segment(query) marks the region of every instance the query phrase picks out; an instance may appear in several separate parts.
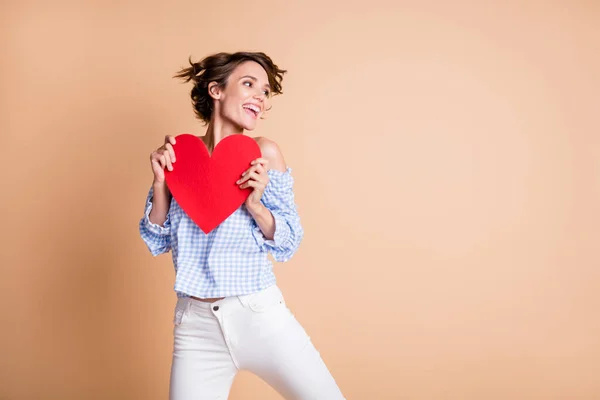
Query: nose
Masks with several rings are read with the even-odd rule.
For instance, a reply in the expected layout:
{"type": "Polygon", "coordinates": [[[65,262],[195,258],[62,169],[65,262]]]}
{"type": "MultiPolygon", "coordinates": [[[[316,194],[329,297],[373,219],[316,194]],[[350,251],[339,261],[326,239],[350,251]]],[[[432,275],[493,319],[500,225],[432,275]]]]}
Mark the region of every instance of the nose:
{"type": "Polygon", "coordinates": [[[259,90],[254,96],[254,97],[262,102],[266,97],[265,93],[261,90],[259,90]]]}

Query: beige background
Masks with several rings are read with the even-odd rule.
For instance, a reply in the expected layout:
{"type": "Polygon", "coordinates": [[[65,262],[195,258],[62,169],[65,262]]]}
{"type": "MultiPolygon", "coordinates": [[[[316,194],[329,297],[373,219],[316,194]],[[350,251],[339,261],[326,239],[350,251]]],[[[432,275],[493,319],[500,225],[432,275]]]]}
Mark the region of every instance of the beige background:
{"type": "MultiPolygon", "coordinates": [[[[275,268],[289,304],[317,345],[348,399],[590,399],[600,399],[600,211],[600,123],[600,3],[596,1],[520,2],[316,2],[85,1],[57,2],[3,1],[0,9],[2,188],[0,306],[0,399],[166,399],[172,336],[173,273],[170,255],[152,258],[138,235],[138,223],[152,176],[147,156],[167,134],[204,133],[189,107],[189,87],[170,78],[191,54],[196,59],[216,51],[263,50],[290,73],[284,79],[284,95],[275,99],[272,112],[253,134],[276,139],[295,175],[297,200],[307,235],[294,260],[275,268]]],[[[250,374],[238,375],[230,399],[278,399],[276,393],[250,374]]]]}

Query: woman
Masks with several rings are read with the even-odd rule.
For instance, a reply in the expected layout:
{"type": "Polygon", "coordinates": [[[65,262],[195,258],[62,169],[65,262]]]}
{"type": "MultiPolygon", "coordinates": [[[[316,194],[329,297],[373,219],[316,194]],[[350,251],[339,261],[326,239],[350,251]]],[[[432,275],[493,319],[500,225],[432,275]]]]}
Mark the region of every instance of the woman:
{"type": "MultiPolygon", "coordinates": [[[[164,144],[150,155],[154,179],[146,201],[145,213],[140,222],[140,234],[154,256],[171,251],[176,273],[175,286],[177,297],[174,319],[174,347],[171,373],[170,400],[199,399],[226,399],[238,370],[247,370],[257,375],[287,399],[344,399],[342,394],[309,337],[287,307],[272,270],[272,265],[267,256],[270,252],[276,261],[285,262],[294,255],[303,237],[303,231],[295,205],[292,176],[276,143],[265,138],[256,138],[263,157],[254,160],[237,182],[240,188],[252,188],[251,194],[239,209],[207,235],[185,214],[171,195],[165,182],[164,169],[173,170],[177,165],[174,149],[176,138],[167,135],[164,144]]],[[[265,53],[216,53],[201,61],[181,70],[175,77],[194,84],[191,95],[196,116],[208,125],[205,136],[200,137],[211,153],[223,138],[253,130],[258,120],[268,108],[269,97],[282,93],[281,83],[285,70],[279,69],[265,53]]]]}

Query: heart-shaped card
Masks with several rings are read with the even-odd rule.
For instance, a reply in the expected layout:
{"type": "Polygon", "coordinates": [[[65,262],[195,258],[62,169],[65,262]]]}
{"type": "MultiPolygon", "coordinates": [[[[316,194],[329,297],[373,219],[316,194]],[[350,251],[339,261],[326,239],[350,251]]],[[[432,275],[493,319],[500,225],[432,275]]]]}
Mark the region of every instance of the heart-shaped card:
{"type": "Polygon", "coordinates": [[[255,140],[242,134],[230,135],[221,140],[214,149],[211,156],[202,140],[195,136],[187,133],[176,136],[176,142],[173,146],[176,160],[171,171],[165,170],[165,178],[168,188],[179,205],[204,233],[208,234],[225,220],[243,204],[251,192],[252,188],[240,189],[236,182],[254,159],[261,157],[261,150],[255,140]]]}

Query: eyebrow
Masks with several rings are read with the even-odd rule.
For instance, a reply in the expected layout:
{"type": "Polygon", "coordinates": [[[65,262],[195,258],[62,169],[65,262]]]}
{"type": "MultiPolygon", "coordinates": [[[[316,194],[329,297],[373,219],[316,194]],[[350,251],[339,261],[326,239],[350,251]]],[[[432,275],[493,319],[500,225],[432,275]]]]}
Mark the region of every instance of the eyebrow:
{"type": "MultiPolygon", "coordinates": [[[[257,81],[259,80],[256,77],[248,75],[246,75],[240,78],[240,80],[241,80],[245,78],[248,78],[256,82],[257,81]]],[[[267,83],[265,86],[269,88],[270,90],[271,88],[271,86],[267,83]]]]}

